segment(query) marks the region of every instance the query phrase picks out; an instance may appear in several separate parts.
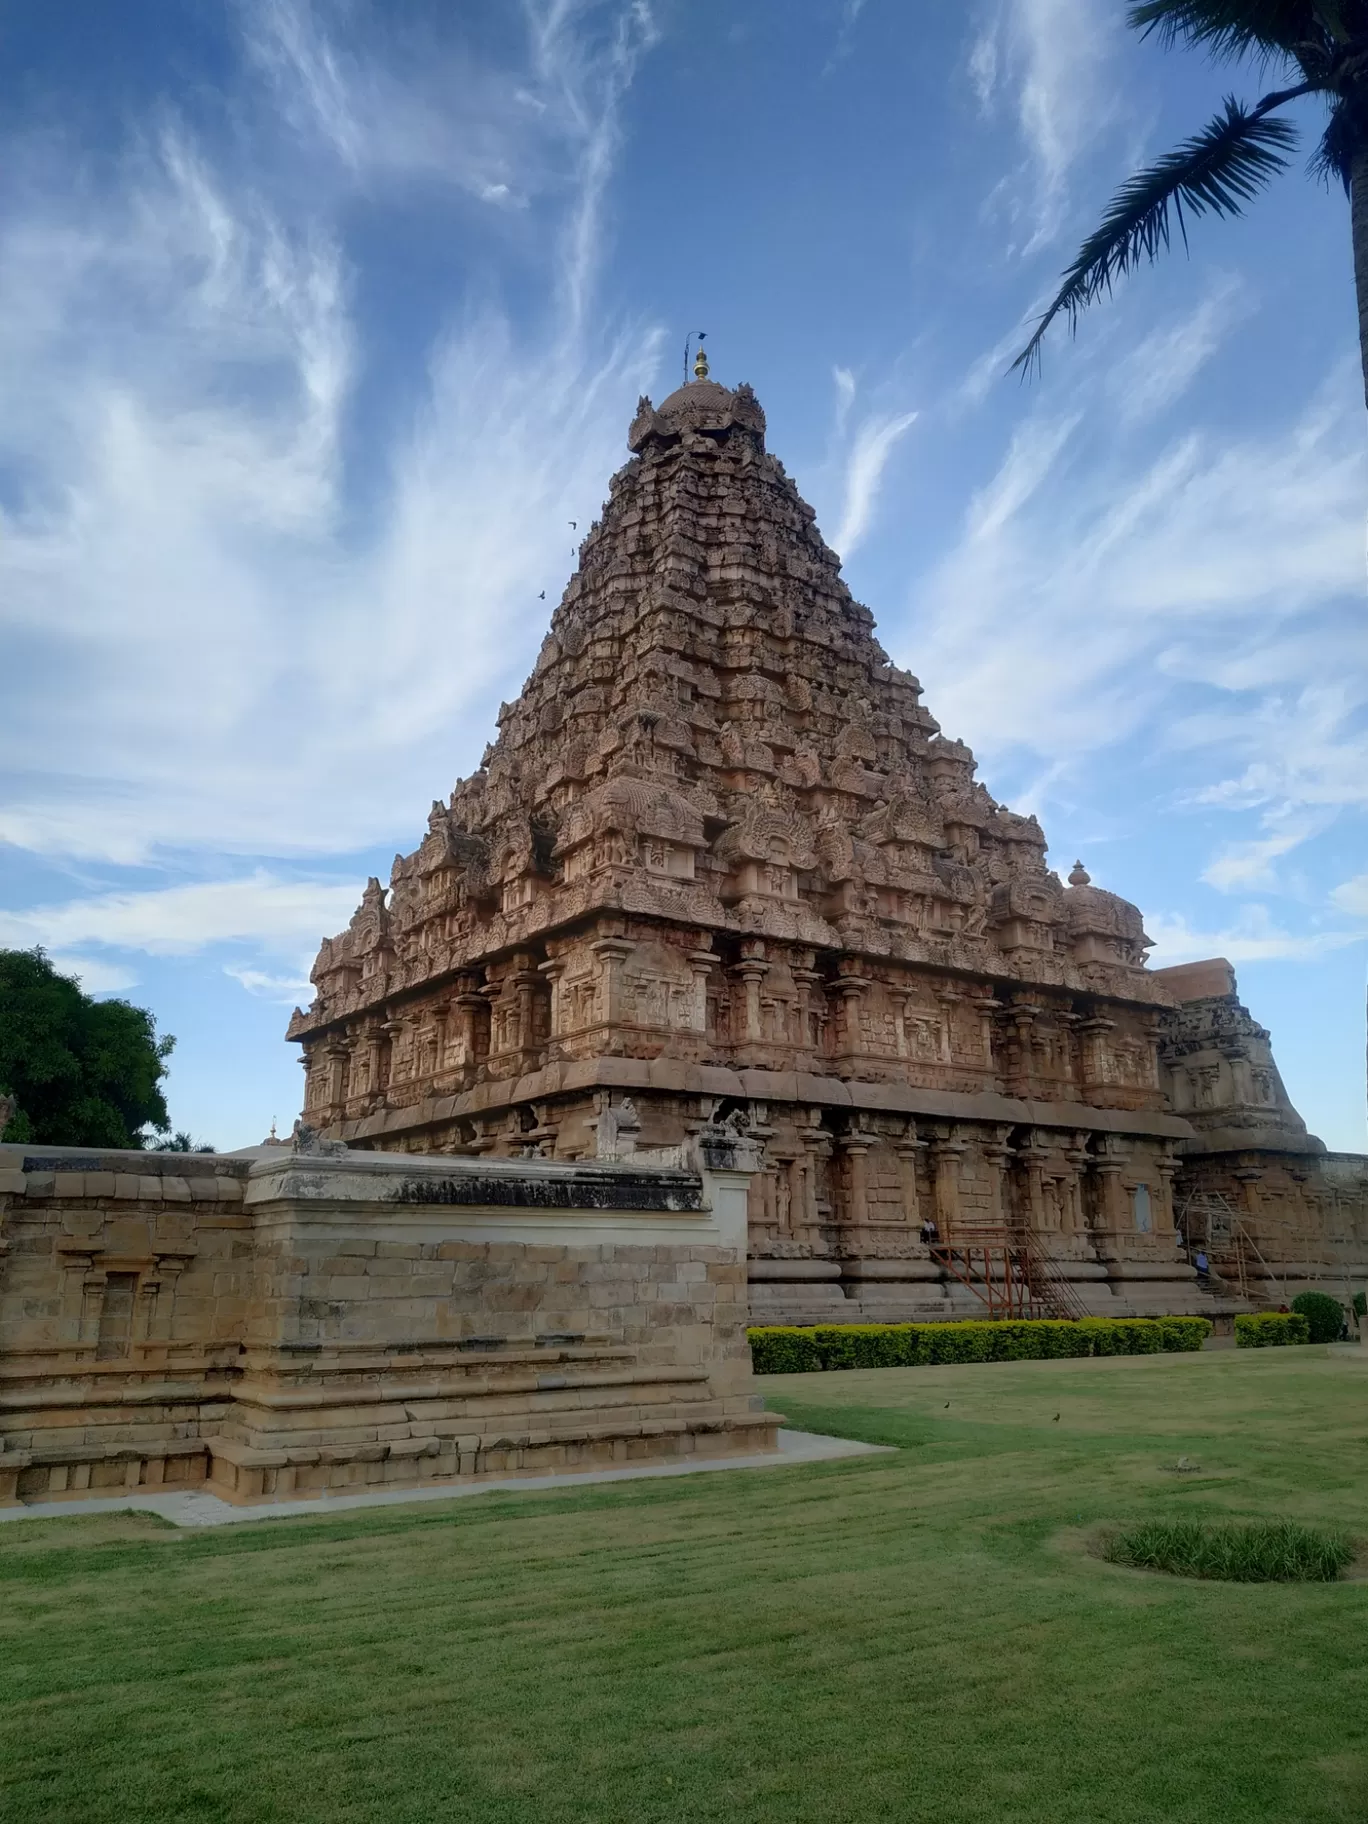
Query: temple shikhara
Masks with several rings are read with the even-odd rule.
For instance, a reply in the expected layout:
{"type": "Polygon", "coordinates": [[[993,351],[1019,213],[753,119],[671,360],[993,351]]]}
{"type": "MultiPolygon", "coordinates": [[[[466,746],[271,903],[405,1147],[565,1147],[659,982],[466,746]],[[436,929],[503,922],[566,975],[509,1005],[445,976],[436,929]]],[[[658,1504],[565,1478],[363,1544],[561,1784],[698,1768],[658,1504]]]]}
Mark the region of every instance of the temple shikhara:
{"type": "Polygon", "coordinates": [[[304,1048],[307,1123],[352,1149],[606,1162],[679,1146],[704,1127],[728,1122],[761,1149],[748,1194],[751,1313],[801,1322],[959,1313],[998,1277],[1056,1313],[1207,1309],[1216,1293],[1191,1262],[1205,1253],[1226,1295],[1258,1299],[1345,1271],[1368,1251],[1368,1161],[1324,1152],[1289,1103],[1263,1032],[1241,1005],[1224,961],[1150,971],[1140,912],[1075,866],[1064,881],[1049,867],[1040,824],[994,801],[965,745],[940,731],[913,676],[890,662],[793,482],[765,443],[765,416],[751,388],[698,376],[657,406],[642,398],[601,520],[593,525],[521,697],[503,708],[480,769],[432,808],[421,844],[395,861],[389,889],[372,879],[347,931],[324,942],[313,972],[317,999],[288,1029],[304,1048]]]}

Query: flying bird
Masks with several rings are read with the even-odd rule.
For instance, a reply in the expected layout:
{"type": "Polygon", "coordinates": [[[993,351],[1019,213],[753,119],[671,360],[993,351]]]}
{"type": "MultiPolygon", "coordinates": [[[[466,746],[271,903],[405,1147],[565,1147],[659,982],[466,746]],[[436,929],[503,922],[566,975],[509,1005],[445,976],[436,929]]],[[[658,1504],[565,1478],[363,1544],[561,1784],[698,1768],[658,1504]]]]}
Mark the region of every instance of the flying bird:
{"type": "Polygon", "coordinates": [[[539,600],[545,601],[546,597],[546,592],[543,590],[539,595],[539,600]]]}

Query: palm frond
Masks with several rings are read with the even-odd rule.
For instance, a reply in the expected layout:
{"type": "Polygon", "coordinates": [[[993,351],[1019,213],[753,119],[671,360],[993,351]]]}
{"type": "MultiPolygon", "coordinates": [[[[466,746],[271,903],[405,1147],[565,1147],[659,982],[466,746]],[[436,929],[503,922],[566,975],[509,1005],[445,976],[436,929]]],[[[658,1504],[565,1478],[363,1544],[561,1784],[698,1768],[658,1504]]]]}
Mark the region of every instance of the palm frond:
{"type": "Polygon", "coordinates": [[[1170,243],[1170,211],[1176,214],[1186,246],[1185,210],[1193,214],[1236,215],[1286,164],[1297,134],[1290,124],[1261,112],[1264,103],[1249,111],[1229,96],[1221,112],[1202,130],[1126,182],[1117,193],[1097,230],[1087,239],[1027,345],[1011,365],[1029,371],[1039,363],[1042,339],[1051,322],[1062,312],[1074,326],[1081,311],[1144,260],[1153,261],[1170,243]]]}
{"type": "Polygon", "coordinates": [[[1299,60],[1301,51],[1311,45],[1324,49],[1330,34],[1326,13],[1338,11],[1332,0],[1299,0],[1145,0],[1130,7],[1128,23],[1145,37],[1154,33],[1167,48],[1179,43],[1194,48],[1205,48],[1218,58],[1236,58],[1252,53],[1299,60]]]}

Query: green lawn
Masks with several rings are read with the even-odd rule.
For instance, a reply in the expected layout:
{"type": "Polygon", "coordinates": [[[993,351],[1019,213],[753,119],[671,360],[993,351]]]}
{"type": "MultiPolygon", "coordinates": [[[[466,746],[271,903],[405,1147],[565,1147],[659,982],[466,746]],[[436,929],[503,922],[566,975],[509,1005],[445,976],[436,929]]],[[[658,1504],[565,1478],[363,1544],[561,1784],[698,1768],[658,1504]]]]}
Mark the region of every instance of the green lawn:
{"type": "Polygon", "coordinates": [[[888,1370],[775,1379],[763,1384],[795,1423],[900,1446],[898,1454],[805,1468],[471,1500],[183,1534],[131,1515],[0,1526],[0,1817],[8,1824],[226,1819],[238,1824],[542,1820],[699,1821],[1152,1824],[1156,1820],[1358,1824],[1368,1813],[1368,1583],[1261,1587],[1177,1581],[1104,1563],[1083,1549],[1090,1528],[1156,1514],[1285,1515],[1368,1534],[1368,1361],[1338,1348],[888,1370]],[[1181,1454],[1201,1473],[1171,1472],[1181,1454]]]}

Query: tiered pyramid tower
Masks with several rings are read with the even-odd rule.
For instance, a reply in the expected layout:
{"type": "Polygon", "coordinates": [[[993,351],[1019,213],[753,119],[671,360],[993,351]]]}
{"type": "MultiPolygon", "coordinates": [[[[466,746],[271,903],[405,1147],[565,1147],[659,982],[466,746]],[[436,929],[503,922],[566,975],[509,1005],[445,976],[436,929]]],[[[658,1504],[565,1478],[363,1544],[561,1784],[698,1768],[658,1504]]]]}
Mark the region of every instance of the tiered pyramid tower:
{"type": "Polygon", "coordinates": [[[1025,1227],[1077,1285],[1125,1279],[1159,1293],[1190,1273],[1176,1258],[1170,1183],[1176,1142],[1192,1130],[1168,1111],[1155,1057],[1160,1013],[1171,998],[1143,966],[1147,943],[1137,909],[1073,872],[1067,887],[1047,867],[1040,825],[999,806],[975,778],[972,752],[938,732],[914,677],[890,663],[783,465],[765,449],[765,417],[753,392],[698,378],[655,407],[643,397],[628,436],[633,459],[616,475],[521,697],[504,708],[479,771],[433,808],[421,847],[396,860],[388,893],[373,879],[346,933],[323,944],[313,975],[318,998],[289,1028],[305,1047],[308,1121],[358,1147],[575,1157],[678,1143],[707,1119],[739,1115],[764,1142],[767,1165],[753,1187],[751,1247],[755,1305],[800,1316],[947,1309],[947,1276],[927,1241],[1025,1227]]]}

